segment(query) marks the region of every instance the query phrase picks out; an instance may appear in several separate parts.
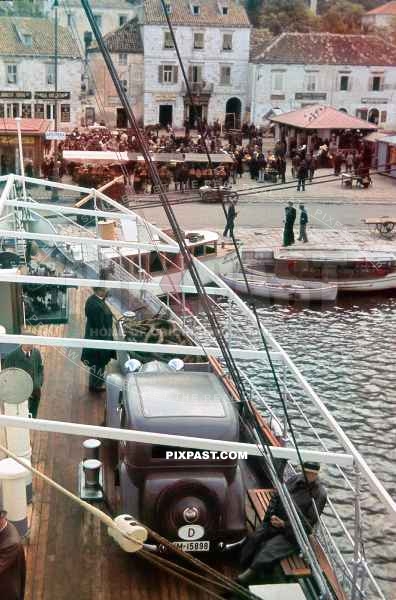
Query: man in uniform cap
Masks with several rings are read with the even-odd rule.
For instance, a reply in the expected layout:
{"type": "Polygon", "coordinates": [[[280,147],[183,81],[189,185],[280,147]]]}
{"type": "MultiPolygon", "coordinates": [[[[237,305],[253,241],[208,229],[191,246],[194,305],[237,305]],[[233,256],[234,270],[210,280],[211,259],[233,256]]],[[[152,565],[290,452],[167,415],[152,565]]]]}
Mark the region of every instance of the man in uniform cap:
{"type": "MultiPolygon", "coordinates": [[[[296,552],[299,548],[290,521],[277,492],[275,492],[269,505],[262,524],[248,539],[241,552],[241,564],[246,570],[236,579],[240,585],[248,586],[271,572],[276,562],[296,552]]],[[[322,514],[327,498],[327,492],[319,477],[320,464],[313,462],[303,462],[304,473],[294,475],[287,480],[286,486],[296,508],[306,532],[310,534],[317,520],[317,514],[322,514]],[[313,504],[315,501],[317,513],[313,504]]]]}
{"type": "Polygon", "coordinates": [[[26,569],[25,556],[21,539],[17,530],[14,525],[7,520],[5,511],[0,508],[0,596],[1,600],[23,600],[25,591],[25,585],[26,569]]]}
{"type": "MultiPolygon", "coordinates": [[[[20,346],[14,351],[5,356],[2,361],[3,369],[12,367],[22,369],[30,375],[33,381],[33,390],[28,402],[29,406],[29,411],[35,419],[37,416],[41,395],[41,390],[44,379],[44,369],[42,357],[40,351],[33,345],[34,337],[32,337],[32,343],[25,343],[20,346]]],[[[21,332],[25,335],[34,336],[31,332],[21,332]]]]}

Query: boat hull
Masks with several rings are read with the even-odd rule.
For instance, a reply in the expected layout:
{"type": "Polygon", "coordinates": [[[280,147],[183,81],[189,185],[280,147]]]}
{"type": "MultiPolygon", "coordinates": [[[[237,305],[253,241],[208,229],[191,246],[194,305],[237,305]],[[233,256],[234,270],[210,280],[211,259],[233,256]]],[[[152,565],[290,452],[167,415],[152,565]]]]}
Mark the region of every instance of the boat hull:
{"type": "Polygon", "coordinates": [[[239,293],[249,293],[258,297],[286,301],[296,300],[303,302],[331,302],[335,300],[337,296],[337,286],[333,284],[325,285],[316,285],[311,287],[302,285],[286,280],[282,281],[275,278],[266,279],[257,277],[254,279],[248,275],[248,280],[249,290],[242,277],[222,275],[222,279],[230,288],[239,293]]]}

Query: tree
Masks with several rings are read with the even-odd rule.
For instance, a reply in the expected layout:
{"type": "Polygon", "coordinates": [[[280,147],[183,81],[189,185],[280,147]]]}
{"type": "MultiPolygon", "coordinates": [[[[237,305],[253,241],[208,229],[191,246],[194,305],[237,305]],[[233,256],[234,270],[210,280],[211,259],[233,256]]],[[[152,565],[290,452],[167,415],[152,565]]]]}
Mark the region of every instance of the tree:
{"type": "Polygon", "coordinates": [[[321,16],[321,30],[327,32],[345,34],[362,33],[361,23],[361,19],[365,9],[359,4],[354,3],[347,0],[337,0],[329,6],[321,16]]]}
{"type": "Polygon", "coordinates": [[[267,28],[276,35],[286,31],[294,31],[303,32],[317,30],[320,25],[320,21],[309,9],[304,0],[266,0],[257,3],[257,0],[249,0],[247,1],[259,4],[258,13],[253,13],[253,23],[260,27],[267,28]]]}
{"type": "Polygon", "coordinates": [[[42,10],[40,6],[34,2],[30,0],[15,0],[12,2],[1,2],[0,11],[0,16],[10,16],[33,17],[40,17],[44,16],[42,10]]]}

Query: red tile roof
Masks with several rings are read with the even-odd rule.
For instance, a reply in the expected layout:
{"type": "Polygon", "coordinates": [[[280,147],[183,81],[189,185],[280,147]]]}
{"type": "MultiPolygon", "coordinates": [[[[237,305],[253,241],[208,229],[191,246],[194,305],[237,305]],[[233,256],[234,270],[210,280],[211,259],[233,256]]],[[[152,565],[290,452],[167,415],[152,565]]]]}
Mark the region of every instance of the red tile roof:
{"type": "MultiPolygon", "coordinates": [[[[194,26],[235,27],[250,28],[251,25],[245,9],[243,5],[238,3],[234,0],[227,0],[223,3],[228,7],[228,15],[221,14],[219,6],[223,4],[222,2],[218,3],[217,0],[200,0],[196,2],[189,2],[189,0],[167,0],[166,4],[169,4],[171,8],[170,17],[172,24],[183,26],[194,26]],[[193,4],[200,5],[200,10],[199,15],[193,15],[191,8],[193,4]]],[[[166,18],[162,7],[161,0],[144,0],[144,23],[148,25],[166,25],[166,18]]]]}
{"type": "Polygon", "coordinates": [[[254,57],[254,62],[276,64],[312,64],[379,66],[396,66],[396,47],[375,35],[316,33],[287,33],[280,35],[260,53],[254,57]]]}
{"type": "MultiPolygon", "coordinates": [[[[116,30],[111,32],[104,36],[104,40],[109,51],[113,53],[128,53],[143,54],[143,43],[141,35],[140,26],[138,21],[136,18],[131,20],[116,30]]],[[[96,42],[89,48],[88,52],[99,51],[99,48],[96,42]]]]}
{"type": "MultiPolygon", "coordinates": [[[[44,134],[49,128],[51,124],[51,121],[43,119],[21,119],[21,132],[24,134],[44,134]]],[[[15,119],[0,119],[0,132],[3,134],[9,133],[13,133],[17,132],[17,125],[15,119]]]]}
{"type": "Polygon", "coordinates": [[[269,118],[271,121],[296,127],[302,129],[350,129],[373,130],[378,130],[377,126],[371,123],[352,116],[329,106],[317,105],[305,107],[295,111],[284,113],[278,116],[269,118]]]}
{"type": "Polygon", "coordinates": [[[386,15],[395,15],[396,17],[396,0],[392,0],[392,1],[371,10],[364,14],[371,15],[381,14],[386,15]]]}

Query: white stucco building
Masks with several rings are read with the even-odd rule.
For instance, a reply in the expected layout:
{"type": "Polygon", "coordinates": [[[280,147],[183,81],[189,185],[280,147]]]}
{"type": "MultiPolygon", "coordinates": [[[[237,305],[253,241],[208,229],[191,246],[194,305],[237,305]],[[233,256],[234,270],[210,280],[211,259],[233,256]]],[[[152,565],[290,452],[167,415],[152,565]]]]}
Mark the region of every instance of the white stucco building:
{"type": "MultiPolygon", "coordinates": [[[[143,71],[143,47],[141,35],[141,28],[136,18],[104,37],[106,44],[117,70],[118,76],[125,90],[136,117],[142,123],[143,121],[143,92],[144,88],[143,71]]],[[[127,118],[101,53],[96,44],[93,44],[87,55],[89,68],[88,85],[86,100],[87,104],[84,108],[84,120],[86,125],[92,125],[94,121],[104,121],[109,128],[127,128],[127,118]]]]}
{"type": "MultiPolygon", "coordinates": [[[[167,6],[186,73],[190,82],[194,103],[201,118],[211,122],[216,119],[223,121],[227,113],[232,124],[238,125],[244,117],[247,108],[250,25],[244,6],[230,0],[169,0],[167,6]]],[[[169,123],[179,128],[187,120],[192,126],[194,119],[190,102],[160,0],[144,0],[143,36],[144,54],[144,124],[169,123]]]]}
{"type": "Polygon", "coordinates": [[[308,105],[317,104],[331,105],[350,114],[387,128],[396,126],[396,47],[373,35],[346,35],[323,33],[284,33],[277,37],[265,50],[254,56],[251,66],[251,101],[252,119],[258,126],[272,113],[291,111],[308,105]]]}
{"type": "Polygon", "coordinates": [[[365,13],[362,17],[362,26],[367,32],[376,28],[385,28],[390,26],[395,23],[396,19],[396,0],[393,0],[385,4],[377,7],[365,13]]]}
{"type": "Polygon", "coordinates": [[[69,31],[60,27],[58,37],[58,92],[55,98],[54,31],[52,22],[46,19],[14,17],[0,17],[0,118],[20,118],[55,119],[55,107],[57,103],[59,128],[63,130],[71,129],[79,124],[82,63],[78,49],[69,31]]]}
{"type": "MultiPolygon", "coordinates": [[[[136,16],[140,9],[143,0],[91,0],[90,5],[96,21],[100,28],[102,35],[114,31],[125,24],[136,16]]],[[[94,39],[91,28],[82,6],[80,0],[67,0],[64,2],[59,2],[58,15],[58,21],[60,25],[69,29],[81,47],[84,47],[87,41],[94,39]]],[[[54,14],[53,5],[53,0],[45,0],[44,9],[45,15],[49,18],[53,18],[54,14]]]]}

